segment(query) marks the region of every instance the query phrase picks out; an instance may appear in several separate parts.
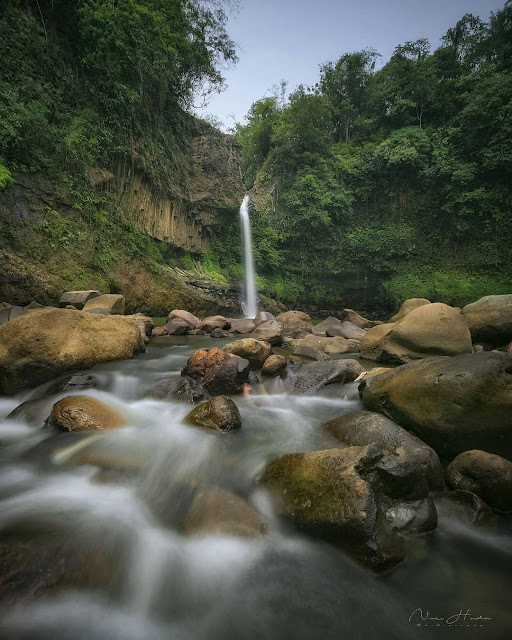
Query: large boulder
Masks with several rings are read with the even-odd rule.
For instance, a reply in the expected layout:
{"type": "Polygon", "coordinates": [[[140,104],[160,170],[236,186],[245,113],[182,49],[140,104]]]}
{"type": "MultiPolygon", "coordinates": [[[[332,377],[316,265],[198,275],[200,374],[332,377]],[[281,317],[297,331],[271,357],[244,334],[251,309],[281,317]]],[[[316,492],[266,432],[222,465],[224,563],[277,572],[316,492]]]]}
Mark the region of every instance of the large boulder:
{"type": "Polygon", "coordinates": [[[200,322],[199,318],[194,315],[186,310],[182,310],[174,309],[169,313],[168,318],[168,322],[176,318],[185,321],[189,325],[191,329],[195,329],[200,322]]]}
{"type": "Polygon", "coordinates": [[[430,445],[440,456],[449,459],[469,449],[480,449],[512,459],[512,355],[495,352],[483,352],[452,357],[428,358],[401,366],[386,373],[362,381],[359,388],[366,408],[383,414],[414,433],[423,441],[430,445]]]}
{"type": "Polygon", "coordinates": [[[125,297],[119,294],[104,294],[99,296],[91,298],[84,305],[83,310],[87,312],[104,315],[115,314],[124,314],[125,310],[125,297]]]}
{"type": "Polygon", "coordinates": [[[287,362],[285,357],[281,355],[274,354],[268,357],[262,368],[261,373],[264,377],[265,376],[273,377],[282,376],[285,371],[287,366],[287,362]]]}
{"type": "Polygon", "coordinates": [[[19,306],[14,306],[10,309],[9,316],[9,321],[11,321],[19,317],[24,315],[29,312],[23,307],[19,306]]]}
{"type": "Polygon", "coordinates": [[[75,432],[93,430],[107,430],[117,428],[126,425],[126,421],[122,415],[98,399],[86,396],[69,396],[54,404],[48,424],[64,431],[75,432]]]}
{"type": "Polygon", "coordinates": [[[246,319],[233,319],[229,318],[228,320],[231,326],[229,332],[232,333],[239,334],[248,335],[252,333],[256,327],[255,323],[250,320],[246,319]]]}
{"type": "Polygon", "coordinates": [[[148,395],[156,399],[190,403],[192,404],[203,399],[205,395],[204,387],[195,380],[186,376],[180,377],[172,377],[158,382],[151,390],[148,395]]]}
{"type": "Polygon", "coordinates": [[[404,480],[413,489],[410,480],[411,476],[416,476],[416,484],[424,487],[424,491],[420,490],[420,494],[412,497],[426,497],[428,492],[427,485],[432,489],[441,489],[443,485],[442,471],[438,456],[432,448],[388,418],[378,413],[367,411],[356,411],[344,415],[328,422],[324,425],[327,431],[337,439],[349,446],[364,446],[374,444],[388,454],[386,472],[397,484],[404,480]]]}
{"type": "Polygon", "coordinates": [[[301,394],[314,393],[323,388],[329,385],[337,383],[345,383],[354,381],[364,370],[358,361],[353,359],[345,359],[341,360],[322,362],[314,362],[302,365],[294,372],[289,374],[285,382],[285,386],[288,391],[295,394],[301,394]]]}
{"type": "Polygon", "coordinates": [[[461,490],[456,490],[440,494],[436,500],[436,510],[441,521],[448,518],[462,521],[467,524],[478,526],[483,526],[491,524],[497,519],[487,504],[475,494],[469,491],[461,490]]]}
{"type": "Polygon", "coordinates": [[[244,385],[248,383],[250,368],[249,361],[234,355],[228,354],[220,349],[213,348],[208,350],[197,350],[192,354],[182,372],[182,376],[189,376],[201,383],[211,395],[229,395],[243,392],[244,385]]]}
{"type": "Polygon", "coordinates": [[[328,355],[339,355],[356,351],[359,345],[359,341],[348,340],[342,337],[322,337],[313,335],[309,335],[302,339],[293,341],[292,345],[294,349],[293,353],[300,355],[299,351],[301,347],[312,347],[320,350],[328,355]]]}
{"type": "Polygon", "coordinates": [[[298,340],[296,345],[294,347],[292,354],[292,361],[296,363],[300,363],[313,360],[316,361],[322,361],[331,360],[330,356],[325,353],[325,351],[319,348],[303,342],[303,340],[298,340]]]}
{"type": "Polygon", "coordinates": [[[259,311],[254,320],[254,324],[256,328],[257,327],[261,324],[269,321],[276,320],[276,318],[272,313],[264,311],[259,311]]]}
{"type": "Polygon", "coordinates": [[[468,325],[474,342],[486,342],[496,346],[506,345],[512,338],[512,294],[507,295],[493,295],[484,297],[475,302],[465,306],[462,310],[462,314],[468,325]]]}
{"type": "Polygon", "coordinates": [[[328,329],[341,325],[341,320],[332,316],[329,316],[321,322],[314,326],[312,330],[313,334],[321,336],[325,336],[328,329]]]}
{"type": "Polygon", "coordinates": [[[312,321],[310,316],[303,312],[294,310],[282,313],[277,316],[276,319],[283,327],[286,332],[297,329],[303,329],[308,332],[311,332],[313,327],[312,321]]]}
{"type": "Polygon", "coordinates": [[[185,418],[185,422],[192,425],[210,428],[218,431],[225,432],[237,431],[241,428],[242,424],[240,413],[235,403],[229,398],[223,395],[219,395],[193,409],[185,418]]]}
{"type": "Polygon", "coordinates": [[[30,388],[66,372],[81,369],[87,369],[100,362],[132,358],[135,353],[144,351],[144,345],[139,328],[130,320],[123,317],[104,317],[79,311],[73,311],[62,309],[44,309],[29,313],[0,327],[0,392],[11,394],[25,388],[30,388]]]}
{"type": "Polygon", "coordinates": [[[252,369],[261,369],[264,363],[271,354],[272,350],[271,346],[268,343],[250,338],[245,338],[230,343],[223,348],[225,352],[239,356],[248,360],[252,369]]]}
{"type": "Polygon", "coordinates": [[[85,291],[71,291],[63,293],[60,299],[59,304],[60,308],[66,308],[67,305],[73,305],[76,309],[82,310],[85,305],[88,301],[101,295],[101,291],[97,290],[89,290],[85,291]]]}
{"type": "Polygon", "coordinates": [[[230,328],[230,324],[228,320],[223,316],[218,315],[216,316],[212,316],[205,319],[196,326],[196,329],[202,330],[207,333],[211,333],[215,329],[227,330],[230,328]]]}
{"type": "Polygon", "coordinates": [[[483,499],[490,507],[505,511],[512,511],[512,462],[498,455],[492,454],[479,450],[470,450],[458,455],[447,467],[447,480],[452,488],[472,492],[483,499]]]}
{"type": "Polygon", "coordinates": [[[418,307],[408,313],[398,322],[380,325],[369,330],[363,338],[360,347],[360,353],[362,357],[378,361],[401,363],[431,355],[447,355],[452,356],[472,352],[471,336],[460,311],[442,303],[434,303],[418,307]]]}
{"type": "Polygon", "coordinates": [[[417,308],[431,303],[428,299],[420,298],[413,298],[404,301],[399,310],[395,315],[390,318],[389,323],[393,323],[398,322],[406,316],[410,312],[417,308]]]}
{"type": "Polygon", "coordinates": [[[349,321],[339,322],[339,325],[332,325],[326,329],[326,336],[331,337],[335,337],[339,336],[347,339],[351,339],[360,341],[364,336],[366,334],[366,330],[361,328],[349,321]]]}
{"type": "Polygon", "coordinates": [[[375,466],[382,457],[382,451],[375,446],[363,447],[353,447],[287,455],[282,456],[269,463],[258,477],[258,483],[269,491],[273,497],[278,515],[289,520],[298,528],[312,535],[324,538],[341,546],[363,563],[377,570],[392,567],[404,558],[404,550],[402,541],[388,522],[379,503],[379,496],[375,494],[365,477],[370,476],[375,466]]]}
{"type": "Polygon", "coordinates": [[[375,326],[382,323],[379,321],[372,321],[365,318],[355,311],[347,308],[343,310],[340,314],[342,321],[348,321],[354,324],[360,328],[367,329],[375,326]]]}
{"type": "Polygon", "coordinates": [[[185,335],[189,333],[190,329],[190,324],[184,320],[179,318],[175,318],[166,323],[165,328],[167,332],[167,335],[185,335]]]}
{"type": "Polygon", "coordinates": [[[268,320],[257,325],[255,330],[251,334],[250,338],[267,342],[272,346],[279,345],[283,342],[284,328],[277,320],[268,320]]]}

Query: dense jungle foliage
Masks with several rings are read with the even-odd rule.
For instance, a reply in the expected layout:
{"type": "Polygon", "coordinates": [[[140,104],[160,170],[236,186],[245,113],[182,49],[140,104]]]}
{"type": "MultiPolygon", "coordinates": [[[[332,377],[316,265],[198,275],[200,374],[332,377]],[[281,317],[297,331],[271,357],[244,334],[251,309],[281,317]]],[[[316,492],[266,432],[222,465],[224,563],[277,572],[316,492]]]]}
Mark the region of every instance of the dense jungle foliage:
{"type": "MultiPolygon", "coordinates": [[[[368,49],[342,55],[337,61],[321,65],[319,81],[314,87],[299,86],[285,101],[281,90],[252,104],[245,123],[237,126],[236,135],[243,147],[243,170],[247,188],[251,189],[258,207],[255,223],[257,268],[263,287],[281,297],[325,304],[327,300],[364,292],[368,309],[376,302],[398,302],[408,297],[425,297],[460,305],[487,294],[511,292],[512,272],[512,1],[507,1],[503,9],[490,17],[488,24],[469,14],[448,30],[435,52],[425,38],[397,46],[390,60],[378,69],[379,53],[368,49]]],[[[231,260],[227,252],[223,257],[227,266],[231,260]]]]}

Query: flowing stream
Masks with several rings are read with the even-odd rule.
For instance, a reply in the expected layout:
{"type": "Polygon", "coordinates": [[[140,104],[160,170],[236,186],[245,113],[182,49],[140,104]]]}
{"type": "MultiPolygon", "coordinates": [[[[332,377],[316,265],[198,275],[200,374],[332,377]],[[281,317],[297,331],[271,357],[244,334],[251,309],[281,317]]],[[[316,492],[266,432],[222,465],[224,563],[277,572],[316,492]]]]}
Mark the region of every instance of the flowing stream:
{"type": "Polygon", "coordinates": [[[37,399],[24,420],[0,420],[0,550],[14,542],[36,569],[24,579],[23,570],[3,561],[0,586],[22,584],[24,595],[54,571],[62,571],[61,556],[77,562],[86,557],[86,579],[79,579],[73,589],[45,588],[33,599],[20,596],[18,604],[0,611],[0,637],[9,639],[160,640],[300,640],[333,639],[482,638],[500,640],[511,637],[510,586],[512,551],[509,520],[490,530],[473,529],[447,517],[432,535],[409,539],[408,560],[386,575],[375,576],[349,559],[341,549],[300,534],[275,519],[266,495],[257,490],[252,479],[267,462],[279,454],[317,450],[339,445],[321,427],[323,422],[360,407],[356,384],[334,385],[316,397],[286,395],[278,379],[254,386],[249,397],[235,397],[243,419],[242,430],[233,434],[212,433],[182,424],[191,405],[155,400],[147,396],[158,380],[177,375],[195,349],[226,344],[227,340],[190,336],[153,339],[146,352],[129,361],[98,365],[91,370],[99,388],[78,392],[104,401],[124,414],[129,426],[83,438],[76,434],[51,435],[40,426],[54,403],[69,393],[47,394],[49,383],[27,394],[0,400],[0,419],[27,398],[37,399]],[[223,536],[187,537],[177,525],[192,483],[213,484],[239,495],[270,518],[270,532],[254,540],[223,536]],[[435,629],[417,626],[418,616],[408,621],[417,608],[445,618],[461,611],[490,618],[483,627],[459,624],[435,629]],[[101,466],[120,470],[113,478],[101,466]]]}
{"type": "Polygon", "coordinates": [[[257,313],[257,298],[255,276],[255,270],[253,254],[249,207],[250,203],[250,197],[246,194],[240,208],[240,215],[242,239],[242,247],[245,276],[244,299],[241,305],[245,317],[253,319],[257,313]]]}

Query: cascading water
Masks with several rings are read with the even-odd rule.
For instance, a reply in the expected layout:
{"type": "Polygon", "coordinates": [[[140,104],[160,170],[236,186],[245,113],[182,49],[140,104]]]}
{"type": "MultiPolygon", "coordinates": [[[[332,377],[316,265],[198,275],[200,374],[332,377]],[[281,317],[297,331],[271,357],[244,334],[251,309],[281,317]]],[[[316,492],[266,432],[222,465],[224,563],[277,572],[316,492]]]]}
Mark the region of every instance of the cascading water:
{"type": "Polygon", "coordinates": [[[245,299],[241,304],[242,310],[246,318],[254,318],[257,313],[257,300],[254,263],[252,247],[252,237],[251,233],[249,209],[250,197],[246,194],[240,208],[240,213],[243,257],[245,272],[245,286],[244,291],[245,299]]]}

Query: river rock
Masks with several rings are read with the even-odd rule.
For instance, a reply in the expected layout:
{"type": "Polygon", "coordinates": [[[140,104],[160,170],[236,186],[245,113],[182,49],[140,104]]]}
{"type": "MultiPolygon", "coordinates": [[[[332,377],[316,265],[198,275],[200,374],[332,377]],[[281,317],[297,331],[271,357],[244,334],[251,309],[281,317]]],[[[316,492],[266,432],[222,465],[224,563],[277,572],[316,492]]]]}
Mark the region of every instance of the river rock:
{"type": "Polygon", "coordinates": [[[235,403],[229,398],[223,395],[219,395],[200,405],[191,411],[185,418],[186,423],[197,426],[206,427],[224,432],[236,431],[240,429],[242,425],[240,413],[235,403]]]}
{"type": "Polygon", "coordinates": [[[311,335],[309,335],[302,339],[292,342],[294,349],[293,354],[300,355],[297,351],[297,349],[305,346],[312,347],[320,350],[328,355],[338,355],[355,351],[359,343],[356,344],[354,341],[348,340],[342,337],[322,337],[311,335]]]}
{"type": "Polygon", "coordinates": [[[175,318],[168,322],[165,326],[167,331],[167,335],[184,335],[188,334],[190,330],[190,326],[188,322],[179,318],[175,318]]]}
{"type": "Polygon", "coordinates": [[[326,329],[326,336],[331,337],[342,337],[347,339],[351,339],[361,341],[365,334],[366,334],[366,330],[361,328],[349,321],[344,321],[337,325],[332,325],[326,329]]]}
{"type": "Polygon", "coordinates": [[[464,490],[456,490],[441,494],[436,501],[436,508],[440,519],[451,518],[457,519],[469,524],[478,526],[491,524],[495,522],[496,518],[489,506],[478,496],[474,493],[464,490]]]}
{"type": "Polygon", "coordinates": [[[9,308],[1,308],[0,311],[0,325],[6,324],[9,320],[10,310],[9,308]]]}
{"type": "Polygon", "coordinates": [[[447,467],[447,480],[452,488],[470,491],[483,499],[490,507],[504,511],[512,511],[512,462],[498,455],[479,450],[470,450],[458,455],[447,467]]]}
{"type": "Polygon", "coordinates": [[[52,308],[34,311],[0,327],[0,392],[10,394],[29,387],[35,386],[54,377],[72,370],[91,368],[95,363],[132,358],[136,352],[144,351],[144,344],[139,330],[131,321],[121,317],[102,317],[80,311],[72,311],[52,308]]]}
{"type": "Polygon", "coordinates": [[[215,329],[226,330],[230,328],[230,324],[228,320],[222,316],[218,315],[216,316],[212,316],[207,318],[198,324],[196,328],[204,331],[210,333],[215,329]]]}
{"type": "Polygon", "coordinates": [[[206,350],[198,350],[193,353],[182,371],[182,375],[191,377],[199,381],[211,395],[237,394],[243,392],[243,387],[248,381],[250,366],[248,361],[237,356],[229,354],[217,348],[206,350]]]}
{"type": "Polygon", "coordinates": [[[366,329],[371,328],[382,323],[379,321],[372,321],[365,318],[355,311],[351,309],[343,309],[340,315],[342,321],[348,321],[354,324],[360,328],[366,329]]]}
{"type": "Polygon", "coordinates": [[[225,352],[237,355],[248,360],[252,369],[261,369],[264,363],[271,354],[272,350],[271,346],[268,343],[250,338],[244,338],[230,343],[223,348],[225,352]]]}
{"type": "Polygon", "coordinates": [[[182,310],[174,309],[169,313],[168,317],[168,321],[172,321],[174,319],[180,319],[184,321],[189,325],[191,329],[195,329],[200,322],[199,318],[194,315],[186,310],[182,310]]]}
{"type": "Polygon", "coordinates": [[[357,360],[351,359],[345,359],[336,361],[320,362],[315,362],[302,365],[294,372],[289,374],[285,382],[285,386],[288,391],[292,393],[299,394],[313,393],[326,386],[336,383],[346,383],[355,380],[362,373],[363,368],[357,360]]]}
{"type": "Polygon", "coordinates": [[[233,319],[229,318],[228,320],[231,326],[229,332],[232,333],[239,334],[248,335],[252,333],[256,327],[255,323],[249,320],[245,319],[233,319]]]}
{"type": "Polygon", "coordinates": [[[94,430],[105,430],[117,428],[126,425],[126,421],[122,415],[98,399],[86,396],[68,396],[54,405],[49,423],[51,426],[55,426],[62,430],[72,432],[94,430]]]}
{"type": "Polygon", "coordinates": [[[387,367],[376,367],[366,371],[363,371],[357,379],[356,381],[361,381],[367,378],[369,378],[377,376],[392,370],[391,368],[387,367]]]}
{"type": "Polygon", "coordinates": [[[14,306],[10,309],[9,314],[9,321],[11,321],[15,319],[28,313],[23,307],[19,306],[14,306]]]}
{"type": "Polygon", "coordinates": [[[420,298],[413,298],[404,301],[401,306],[399,310],[395,315],[390,318],[389,323],[393,323],[398,322],[406,316],[410,312],[417,308],[431,303],[428,299],[420,298]]]}
{"type": "Polygon", "coordinates": [[[119,314],[124,314],[125,310],[125,297],[119,294],[104,294],[99,296],[91,298],[86,302],[83,308],[83,311],[102,315],[119,314]]]}
{"type": "Polygon", "coordinates": [[[75,393],[83,390],[101,387],[99,380],[97,377],[91,374],[70,374],[51,382],[49,386],[45,388],[44,393],[46,396],[61,393],[71,392],[75,393]]]}
{"type": "Polygon", "coordinates": [[[259,311],[254,320],[254,324],[256,328],[257,327],[261,324],[265,322],[272,321],[276,320],[276,318],[272,313],[264,311],[259,311]]]}
{"type": "Polygon", "coordinates": [[[71,291],[63,293],[60,299],[59,304],[60,308],[64,308],[68,305],[73,305],[76,309],[82,310],[85,305],[88,301],[101,295],[101,291],[97,290],[89,290],[85,291],[71,291]]]}
{"type": "Polygon", "coordinates": [[[310,316],[303,312],[294,310],[279,314],[275,319],[282,325],[285,332],[296,329],[302,329],[308,332],[311,332],[313,327],[312,321],[310,316]]]}
{"type": "Polygon", "coordinates": [[[301,362],[310,360],[319,361],[326,361],[332,359],[320,348],[306,343],[302,340],[299,340],[292,352],[292,358],[293,362],[301,363],[301,362]]]}
{"type": "Polygon", "coordinates": [[[312,331],[314,335],[325,336],[328,329],[341,325],[341,320],[332,316],[330,316],[318,324],[313,327],[312,331]]]}
{"type": "MultiPolygon", "coordinates": [[[[349,446],[357,446],[376,445],[389,455],[390,466],[384,472],[394,476],[393,482],[399,483],[403,477],[409,485],[405,490],[412,489],[415,495],[410,495],[406,497],[425,497],[429,489],[441,489],[443,485],[442,471],[438,456],[434,450],[419,439],[386,417],[378,413],[367,411],[355,411],[325,423],[324,427],[334,437],[349,446]],[[415,481],[419,488],[414,488],[410,479],[411,475],[417,477],[415,481]]],[[[407,496],[403,492],[402,497],[407,496]]]]}
{"type": "Polygon", "coordinates": [[[55,401],[50,398],[46,397],[44,398],[36,398],[28,400],[22,403],[6,416],[6,420],[17,420],[26,422],[35,426],[42,426],[50,411],[55,401]]]}
{"type": "Polygon", "coordinates": [[[156,327],[152,330],[152,336],[155,337],[159,337],[166,336],[168,335],[168,331],[166,326],[162,326],[156,327]]]}
{"type": "Polygon", "coordinates": [[[477,448],[512,459],[512,356],[497,352],[484,352],[457,356],[428,358],[401,366],[386,373],[362,381],[359,388],[366,408],[383,414],[417,435],[420,439],[428,444],[441,456],[449,459],[469,449],[477,448]]]}
{"type": "Polygon", "coordinates": [[[448,355],[452,356],[472,352],[472,346],[470,333],[460,311],[441,303],[434,303],[418,307],[408,313],[397,323],[384,324],[370,329],[362,339],[360,349],[361,357],[379,361],[402,363],[432,355],[448,355]]]}
{"type": "Polygon", "coordinates": [[[218,328],[216,328],[211,331],[210,336],[213,338],[230,338],[231,336],[229,332],[225,330],[218,328]]]}
{"type": "Polygon", "coordinates": [[[488,342],[495,346],[500,346],[508,343],[512,338],[512,294],[507,295],[493,295],[484,297],[475,302],[465,306],[462,310],[462,314],[468,325],[474,342],[488,342]]]}
{"type": "Polygon", "coordinates": [[[266,517],[259,513],[243,499],[219,487],[213,486],[200,489],[196,494],[183,523],[185,533],[193,535],[220,535],[250,538],[259,536],[267,531],[269,522],[266,517]]]}
{"type": "Polygon", "coordinates": [[[192,404],[202,400],[205,395],[205,391],[202,385],[191,377],[184,376],[180,377],[172,377],[158,382],[154,388],[149,393],[150,396],[156,399],[190,403],[192,404]]]}
{"type": "Polygon", "coordinates": [[[256,340],[264,341],[273,346],[282,344],[283,340],[284,332],[283,326],[276,320],[269,320],[257,325],[255,330],[252,332],[250,337],[256,340]]]}
{"type": "Polygon", "coordinates": [[[366,479],[382,456],[382,451],[376,447],[368,446],[284,455],[270,462],[258,476],[258,484],[270,491],[278,514],[294,523],[297,528],[340,545],[360,561],[375,569],[384,569],[394,566],[404,558],[403,543],[388,522],[379,504],[379,499],[366,479]]]}
{"type": "Polygon", "coordinates": [[[420,500],[394,501],[385,509],[386,518],[390,525],[401,534],[405,535],[412,534],[420,534],[432,531],[437,527],[438,521],[438,516],[435,504],[430,496],[428,496],[420,500]]]}
{"type": "Polygon", "coordinates": [[[140,313],[130,315],[125,315],[124,317],[130,320],[134,323],[141,328],[141,333],[144,333],[148,337],[152,336],[152,331],[155,326],[153,318],[140,313]]]}
{"type": "Polygon", "coordinates": [[[269,356],[263,365],[261,372],[262,375],[272,377],[282,376],[286,369],[287,363],[286,358],[283,356],[274,354],[269,356]]]}

